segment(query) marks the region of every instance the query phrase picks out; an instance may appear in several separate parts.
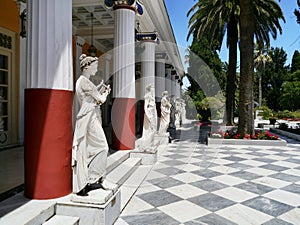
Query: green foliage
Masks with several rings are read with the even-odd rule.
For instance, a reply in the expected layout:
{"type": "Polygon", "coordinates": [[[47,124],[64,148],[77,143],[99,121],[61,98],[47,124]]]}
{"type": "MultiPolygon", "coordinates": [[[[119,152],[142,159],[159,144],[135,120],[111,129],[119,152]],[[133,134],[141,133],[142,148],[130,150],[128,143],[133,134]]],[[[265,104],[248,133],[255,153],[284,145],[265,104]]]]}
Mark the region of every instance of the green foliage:
{"type": "Polygon", "coordinates": [[[217,41],[210,45],[206,38],[199,40],[194,40],[190,47],[189,62],[188,74],[192,76],[195,81],[199,84],[205,83],[210,89],[204,92],[209,93],[214,96],[217,93],[213,90],[220,90],[216,85],[220,86],[223,91],[225,87],[225,80],[226,78],[223,72],[223,66],[216,49],[217,41]],[[217,83],[214,82],[217,81],[217,83]]]}
{"type": "Polygon", "coordinates": [[[283,93],[282,90],[282,85],[287,81],[288,77],[288,72],[289,68],[285,65],[287,58],[287,53],[282,49],[284,48],[274,48],[272,47],[270,51],[268,53],[272,60],[271,62],[267,63],[265,69],[264,73],[262,77],[262,84],[263,96],[265,99],[268,107],[273,110],[276,111],[283,110],[284,108],[280,107],[279,100],[283,93]]]}
{"type": "Polygon", "coordinates": [[[295,15],[297,19],[297,23],[300,24],[300,0],[297,0],[297,5],[298,3],[299,10],[295,9],[294,12],[295,15]]]}
{"type": "Polygon", "coordinates": [[[296,50],[293,55],[292,59],[291,70],[292,73],[298,70],[300,70],[300,52],[297,50],[296,50]]]}
{"type": "Polygon", "coordinates": [[[202,110],[206,110],[210,109],[212,119],[219,119],[223,117],[224,111],[224,105],[225,101],[224,97],[222,93],[218,93],[217,95],[211,97],[207,97],[203,99],[200,103],[200,106],[202,110]]]}
{"type": "Polygon", "coordinates": [[[282,84],[282,94],[279,99],[279,102],[282,109],[284,109],[294,111],[298,109],[300,109],[300,70],[297,70],[288,77],[287,81],[282,84]]]}
{"type": "Polygon", "coordinates": [[[215,96],[220,90],[220,84],[224,85],[225,81],[225,77],[222,68],[222,63],[215,49],[209,45],[205,38],[198,41],[195,40],[190,47],[189,57],[188,55],[189,61],[188,73],[186,76],[191,84],[188,88],[187,93],[193,101],[194,106],[200,116],[202,120],[208,120],[211,116],[210,108],[203,107],[203,103],[201,103],[204,98],[215,96]]]}
{"type": "Polygon", "coordinates": [[[294,111],[295,110],[300,109],[300,81],[294,81],[290,82],[287,82],[282,85],[283,92],[280,98],[280,103],[281,107],[285,109],[294,111]]]}
{"type": "Polygon", "coordinates": [[[263,111],[259,113],[258,116],[262,116],[263,118],[263,119],[267,120],[273,117],[274,117],[274,113],[273,112],[269,107],[264,105],[265,106],[262,106],[256,109],[257,110],[261,110],[263,111]]]}
{"type": "Polygon", "coordinates": [[[282,111],[276,112],[276,117],[279,119],[296,118],[294,117],[296,114],[297,113],[288,110],[284,110],[282,111]]]}

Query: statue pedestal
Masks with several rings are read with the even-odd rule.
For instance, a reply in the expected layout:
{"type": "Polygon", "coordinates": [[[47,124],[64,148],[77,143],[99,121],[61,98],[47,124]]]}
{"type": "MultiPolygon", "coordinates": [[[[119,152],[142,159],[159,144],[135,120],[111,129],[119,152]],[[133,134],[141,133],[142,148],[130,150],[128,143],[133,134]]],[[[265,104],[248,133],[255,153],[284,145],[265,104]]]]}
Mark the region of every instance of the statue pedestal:
{"type": "Polygon", "coordinates": [[[117,190],[117,185],[115,190],[109,190],[99,189],[93,190],[88,192],[88,196],[81,196],[74,194],[72,194],[70,200],[74,202],[80,203],[93,204],[99,205],[104,204],[110,199],[117,190]]]}
{"type": "Polygon", "coordinates": [[[80,221],[84,222],[84,224],[101,225],[112,225],[116,221],[120,214],[121,202],[120,192],[118,189],[115,194],[112,190],[97,189],[92,191],[88,192],[89,196],[80,196],[73,194],[71,194],[70,200],[65,200],[59,201],[56,206],[56,214],[58,215],[75,216],[80,218],[80,221]]]}
{"type": "Polygon", "coordinates": [[[156,145],[167,145],[169,142],[169,133],[166,132],[165,134],[155,134],[155,138],[154,143],[156,145]]]}
{"type": "Polygon", "coordinates": [[[157,161],[157,146],[154,146],[152,150],[151,148],[151,151],[141,151],[138,149],[134,150],[130,152],[130,157],[133,158],[141,158],[141,164],[144,165],[154,165],[157,161]]]}

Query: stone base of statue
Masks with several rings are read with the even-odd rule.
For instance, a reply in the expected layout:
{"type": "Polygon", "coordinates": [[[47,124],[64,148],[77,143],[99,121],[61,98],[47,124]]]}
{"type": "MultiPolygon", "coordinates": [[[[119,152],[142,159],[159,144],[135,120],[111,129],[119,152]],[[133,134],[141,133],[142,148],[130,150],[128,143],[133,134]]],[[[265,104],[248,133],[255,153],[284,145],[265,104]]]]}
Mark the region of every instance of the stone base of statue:
{"type": "Polygon", "coordinates": [[[57,203],[56,208],[56,215],[63,215],[79,217],[79,221],[82,222],[84,221],[84,224],[103,225],[113,225],[119,216],[121,208],[121,195],[119,190],[114,191],[112,190],[97,189],[92,191],[88,192],[88,196],[79,196],[75,194],[71,194],[70,200],[62,200],[57,203]]]}
{"type": "Polygon", "coordinates": [[[168,132],[167,132],[163,134],[155,134],[155,142],[154,140],[155,145],[167,145],[169,142],[169,136],[170,136],[168,132]]]}
{"type": "Polygon", "coordinates": [[[154,165],[157,161],[157,148],[158,150],[157,146],[153,146],[153,147],[146,150],[144,150],[136,149],[130,152],[130,157],[133,158],[141,158],[141,164],[144,165],[154,165]]]}
{"type": "Polygon", "coordinates": [[[169,126],[167,130],[167,132],[169,132],[171,139],[175,139],[176,135],[176,127],[174,124],[173,126],[169,126]]]}
{"type": "Polygon", "coordinates": [[[103,189],[101,188],[89,191],[86,196],[81,196],[76,194],[72,194],[70,200],[74,202],[92,204],[104,204],[117,192],[118,188],[118,186],[117,185],[110,182],[105,179],[103,183],[103,186],[107,189],[103,189]]]}
{"type": "Polygon", "coordinates": [[[94,204],[98,205],[101,204],[105,204],[113,195],[113,191],[111,190],[98,189],[90,191],[89,191],[87,196],[81,196],[76,194],[72,194],[70,200],[73,202],[90,204],[94,204]]]}

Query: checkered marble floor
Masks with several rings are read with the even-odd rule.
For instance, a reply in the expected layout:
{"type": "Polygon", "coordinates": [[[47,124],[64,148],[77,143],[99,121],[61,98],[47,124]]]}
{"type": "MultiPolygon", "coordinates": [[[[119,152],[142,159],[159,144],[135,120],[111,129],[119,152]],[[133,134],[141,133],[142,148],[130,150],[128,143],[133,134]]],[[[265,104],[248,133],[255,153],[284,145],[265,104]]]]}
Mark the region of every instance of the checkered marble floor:
{"type": "Polygon", "coordinates": [[[245,225],[250,224],[277,225],[300,224],[300,144],[295,141],[285,147],[251,146],[217,146],[211,147],[198,143],[198,133],[190,129],[182,129],[180,141],[169,144],[167,150],[163,152],[149,174],[123,211],[115,225],[173,225],[177,224],[194,225],[204,224],[219,225],[230,225],[234,224],[245,225]]]}

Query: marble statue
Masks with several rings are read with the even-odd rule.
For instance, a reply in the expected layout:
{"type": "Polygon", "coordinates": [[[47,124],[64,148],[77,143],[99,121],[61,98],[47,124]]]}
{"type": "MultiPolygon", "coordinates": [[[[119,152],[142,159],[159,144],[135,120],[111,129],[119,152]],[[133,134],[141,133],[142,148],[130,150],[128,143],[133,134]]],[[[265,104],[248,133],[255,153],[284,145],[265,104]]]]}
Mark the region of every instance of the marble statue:
{"type": "Polygon", "coordinates": [[[77,194],[77,195],[86,196],[89,191],[100,188],[106,189],[105,185],[106,166],[108,150],[108,146],[105,134],[102,127],[100,106],[104,103],[111,89],[102,82],[96,86],[89,80],[90,76],[94,76],[96,74],[98,67],[98,58],[87,56],[83,53],[80,57],[80,65],[82,73],[76,83],[76,93],[80,108],[76,118],[76,122],[73,141],[72,154],[73,184],[73,192],[77,194]]]}
{"type": "Polygon", "coordinates": [[[173,138],[176,133],[175,116],[176,111],[176,107],[174,97],[175,96],[171,96],[170,101],[171,106],[170,113],[170,121],[168,129],[168,133],[169,132],[171,137],[173,138]]]}
{"type": "Polygon", "coordinates": [[[163,93],[162,91],[161,108],[161,112],[160,125],[158,133],[160,135],[162,135],[166,133],[170,122],[170,113],[171,105],[167,97],[168,97],[168,91],[164,91],[163,93]]]}
{"type": "Polygon", "coordinates": [[[185,123],[186,121],[186,105],[184,99],[181,99],[181,111],[182,109],[181,113],[181,117],[182,123],[185,123]]]}
{"type": "Polygon", "coordinates": [[[154,151],[155,146],[154,145],[154,136],[157,130],[157,115],[155,99],[154,92],[154,88],[151,84],[146,87],[146,93],[144,97],[144,112],[143,131],[140,146],[140,151],[150,152],[154,151]]]}
{"type": "Polygon", "coordinates": [[[182,108],[181,99],[177,97],[175,101],[175,125],[179,125],[181,124],[180,120],[181,122],[181,114],[182,108]]]}

